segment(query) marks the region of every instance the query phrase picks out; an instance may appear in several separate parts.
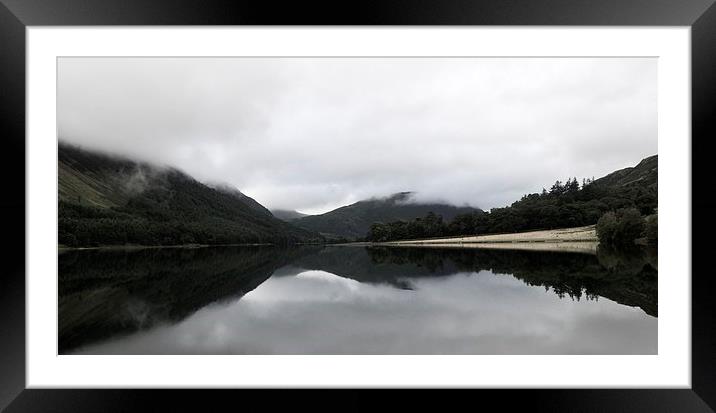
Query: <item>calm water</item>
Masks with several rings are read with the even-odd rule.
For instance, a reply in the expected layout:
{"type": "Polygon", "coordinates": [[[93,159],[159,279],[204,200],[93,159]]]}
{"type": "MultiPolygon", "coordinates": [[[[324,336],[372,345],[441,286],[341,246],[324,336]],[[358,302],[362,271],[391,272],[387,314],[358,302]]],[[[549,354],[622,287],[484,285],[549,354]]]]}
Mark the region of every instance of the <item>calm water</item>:
{"type": "Polygon", "coordinates": [[[271,247],[217,247],[190,249],[161,249],[64,252],[59,256],[59,353],[66,354],[655,354],[657,350],[657,276],[655,255],[642,252],[626,256],[600,249],[598,254],[522,251],[409,248],[309,247],[286,249],[271,247]]]}

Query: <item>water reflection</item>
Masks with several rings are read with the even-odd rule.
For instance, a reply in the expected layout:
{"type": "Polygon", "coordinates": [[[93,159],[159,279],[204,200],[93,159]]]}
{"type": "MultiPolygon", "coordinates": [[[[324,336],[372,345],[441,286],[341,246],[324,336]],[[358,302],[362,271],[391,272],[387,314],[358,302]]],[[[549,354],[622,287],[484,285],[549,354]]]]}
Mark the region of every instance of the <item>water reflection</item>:
{"type": "Polygon", "coordinates": [[[60,328],[59,345],[61,353],[180,354],[434,354],[652,354],[656,352],[657,276],[655,255],[624,256],[600,248],[598,255],[525,251],[404,248],[310,247],[287,249],[267,247],[239,248],[216,248],[70,252],[60,255],[60,328]]]}
{"type": "Polygon", "coordinates": [[[179,249],[105,250],[75,251],[62,253],[59,258],[59,350],[61,354],[69,349],[112,336],[149,328],[160,323],[177,322],[210,303],[238,298],[260,285],[276,270],[296,258],[313,251],[309,249],[278,250],[270,247],[213,248],[179,249]]]}

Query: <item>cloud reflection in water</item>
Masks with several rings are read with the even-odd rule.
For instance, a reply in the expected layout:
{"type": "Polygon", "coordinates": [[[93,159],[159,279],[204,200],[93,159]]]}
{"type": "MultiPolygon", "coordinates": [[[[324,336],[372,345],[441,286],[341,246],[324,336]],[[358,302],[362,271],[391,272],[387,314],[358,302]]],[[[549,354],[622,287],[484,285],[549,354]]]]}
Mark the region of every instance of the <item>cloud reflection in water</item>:
{"type": "Polygon", "coordinates": [[[462,272],[443,277],[417,278],[410,281],[413,290],[400,289],[390,285],[362,283],[327,272],[294,269],[272,277],[240,299],[207,306],[177,324],[160,326],[125,337],[78,349],[77,353],[115,354],[657,354],[657,320],[639,308],[621,305],[602,297],[596,300],[560,298],[550,289],[539,286],[529,286],[510,275],[494,274],[488,271],[462,272]]]}

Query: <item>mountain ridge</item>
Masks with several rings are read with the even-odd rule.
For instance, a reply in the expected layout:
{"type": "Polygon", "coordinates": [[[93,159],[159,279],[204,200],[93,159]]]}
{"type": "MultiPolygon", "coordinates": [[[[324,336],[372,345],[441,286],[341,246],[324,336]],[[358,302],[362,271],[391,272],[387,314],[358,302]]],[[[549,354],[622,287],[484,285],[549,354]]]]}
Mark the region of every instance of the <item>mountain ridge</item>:
{"type": "Polygon", "coordinates": [[[426,218],[422,223],[441,226],[451,220],[452,232],[476,231],[511,232],[530,229],[592,224],[606,211],[634,205],[645,215],[656,211],[658,186],[658,154],[644,158],[636,166],[620,169],[595,180],[586,180],[587,185],[580,187],[575,178],[563,183],[557,181],[550,191],[526,195],[509,206],[486,211],[468,206],[456,206],[438,202],[418,202],[414,192],[407,191],[363,200],[317,215],[307,215],[294,211],[278,209],[271,211],[236,188],[224,183],[204,184],[178,169],[84,149],[61,141],[58,147],[58,236],[62,245],[73,246],[121,245],[128,244],[151,245],[261,243],[285,244],[363,239],[374,224],[405,223],[426,218]]]}
{"type": "Polygon", "coordinates": [[[58,235],[60,244],[70,246],[89,246],[133,244],[150,245],[261,243],[286,244],[323,241],[321,237],[307,230],[295,227],[274,217],[262,206],[236,189],[230,191],[211,188],[176,168],[164,167],[85,149],[61,142],[58,146],[58,186],[59,190],[58,235]]]}
{"type": "Polygon", "coordinates": [[[294,210],[278,209],[272,209],[271,212],[275,217],[284,221],[289,222],[311,215],[305,214],[294,210]]]}
{"type": "Polygon", "coordinates": [[[224,183],[215,183],[206,185],[216,190],[227,194],[235,197],[240,200],[245,204],[253,209],[258,212],[268,216],[273,216],[272,212],[254,199],[248,196],[235,187],[231,185],[224,183]]]}
{"type": "Polygon", "coordinates": [[[319,233],[328,238],[336,238],[357,239],[365,236],[371,225],[377,222],[389,222],[399,220],[410,220],[421,217],[431,212],[446,219],[451,219],[459,214],[483,212],[479,209],[467,206],[456,206],[440,203],[421,203],[410,200],[416,194],[412,192],[399,192],[386,197],[375,197],[353,203],[319,215],[313,215],[290,221],[297,226],[319,233]]]}
{"type": "Polygon", "coordinates": [[[593,184],[600,186],[614,186],[625,187],[639,183],[648,188],[653,189],[657,189],[658,179],[658,154],[644,158],[636,165],[632,167],[627,167],[613,172],[593,181],[593,184]]]}
{"type": "Polygon", "coordinates": [[[658,198],[658,154],[643,159],[636,166],[617,170],[596,180],[584,179],[581,186],[576,177],[568,178],[566,182],[556,181],[549,190],[543,189],[541,193],[526,194],[508,206],[491,209],[478,214],[463,214],[456,217],[451,222],[446,222],[433,215],[407,222],[401,220],[373,225],[365,238],[369,241],[378,242],[415,239],[493,234],[508,234],[527,231],[582,227],[596,224],[604,214],[625,209],[633,209],[632,215],[651,216],[657,214],[658,198]]]}

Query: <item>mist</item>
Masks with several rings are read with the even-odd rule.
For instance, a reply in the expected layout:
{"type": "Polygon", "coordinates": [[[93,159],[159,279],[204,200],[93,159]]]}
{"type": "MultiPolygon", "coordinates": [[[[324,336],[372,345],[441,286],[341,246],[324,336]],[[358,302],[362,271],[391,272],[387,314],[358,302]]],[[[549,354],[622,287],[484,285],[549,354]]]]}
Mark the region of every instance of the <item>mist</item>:
{"type": "MultiPolygon", "coordinates": [[[[306,213],[320,213],[360,200],[405,191],[416,192],[410,202],[438,201],[487,209],[508,205],[522,195],[538,191],[568,177],[598,177],[639,162],[643,158],[657,153],[656,58],[59,58],[58,63],[58,131],[62,141],[181,169],[202,182],[226,182],[271,209],[293,209],[306,213]]],[[[131,183],[141,189],[144,181],[140,175],[131,183]]]]}

